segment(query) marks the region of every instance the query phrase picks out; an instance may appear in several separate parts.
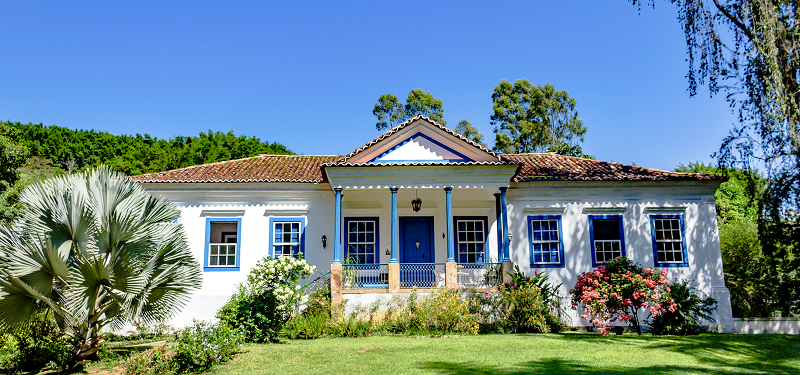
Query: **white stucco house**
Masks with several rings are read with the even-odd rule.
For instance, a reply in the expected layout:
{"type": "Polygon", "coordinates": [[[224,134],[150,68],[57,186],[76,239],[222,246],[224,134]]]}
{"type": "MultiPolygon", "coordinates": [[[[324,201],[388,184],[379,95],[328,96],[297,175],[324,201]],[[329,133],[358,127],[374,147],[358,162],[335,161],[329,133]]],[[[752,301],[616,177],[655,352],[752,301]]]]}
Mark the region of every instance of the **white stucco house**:
{"type": "MultiPolygon", "coordinates": [[[[210,319],[246,276],[251,266],[264,256],[293,256],[299,252],[322,273],[330,270],[334,300],[347,299],[350,304],[389,299],[393,294],[409,292],[414,286],[423,292],[445,287],[490,288],[500,281],[502,270],[517,265],[527,273],[546,272],[552,282],[563,283],[563,296],[575,284],[577,275],[617,256],[626,256],[647,267],[666,268],[670,279],[688,278],[703,293],[718,300],[716,316],[719,325],[732,326],[729,292],[725,286],[713,194],[724,179],[718,176],[679,173],[546,153],[497,154],[424,117],[414,117],[346,155],[265,155],[133,177],[151,192],[171,199],[180,209],[189,244],[204,270],[203,286],[173,323],[179,325],[195,319],[210,319]]],[[[574,314],[573,325],[590,325],[574,314]]]]}

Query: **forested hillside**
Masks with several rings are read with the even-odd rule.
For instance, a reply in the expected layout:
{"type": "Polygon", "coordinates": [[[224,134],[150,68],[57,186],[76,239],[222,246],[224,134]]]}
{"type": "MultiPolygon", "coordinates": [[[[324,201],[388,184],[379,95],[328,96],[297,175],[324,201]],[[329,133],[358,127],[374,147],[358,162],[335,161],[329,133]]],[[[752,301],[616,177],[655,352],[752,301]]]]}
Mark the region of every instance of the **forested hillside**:
{"type": "Polygon", "coordinates": [[[118,135],[92,130],[74,130],[57,126],[45,126],[41,124],[23,124],[16,122],[5,124],[18,130],[18,141],[27,147],[31,156],[50,159],[54,165],[67,170],[81,169],[102,164],[107,164],[120,171],[130,175],[161,171],[200,164],[242,158],[262,154],[293,154],[286,146],[275,142],[271,143],[263,141],[257,137],[235,136],[231,130],[227,133],[209,131],[195,136],[179,136],[169,139],[158,139],[147,134],[125,135],[118,135]]]}
{"type": "Polygon", "coordinates": [[[119,135],[91,130],[74,130],[57,126],[45,126],[41,124],[24,124],[16,122],[0,122],[0,222],[11,220],[20,209],[18,201],[19,194],[25,186],[51,176],[82,170],[103,164],[130,175],[162,171],[200,164],[254,156],[260,154],[294,154],[285,146],[276,142],[270,143],[256,137],[236,136],[231,130],[227,133],[209,131],[195,136],[179,136],[169,139],[158,139],[147,134],[119,135]]]}

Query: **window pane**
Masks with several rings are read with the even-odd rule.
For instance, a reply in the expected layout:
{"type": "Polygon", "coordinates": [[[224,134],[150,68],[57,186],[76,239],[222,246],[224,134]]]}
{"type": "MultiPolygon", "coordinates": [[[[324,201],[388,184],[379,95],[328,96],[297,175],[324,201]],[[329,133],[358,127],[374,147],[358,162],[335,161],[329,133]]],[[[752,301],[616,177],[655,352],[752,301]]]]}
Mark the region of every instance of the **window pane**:
{"type": "Polygon", "coordinates": [[[620,240],[620,232],[619,219],[593,219],[592,222],[594,238],[596,240],[620,240]]]}

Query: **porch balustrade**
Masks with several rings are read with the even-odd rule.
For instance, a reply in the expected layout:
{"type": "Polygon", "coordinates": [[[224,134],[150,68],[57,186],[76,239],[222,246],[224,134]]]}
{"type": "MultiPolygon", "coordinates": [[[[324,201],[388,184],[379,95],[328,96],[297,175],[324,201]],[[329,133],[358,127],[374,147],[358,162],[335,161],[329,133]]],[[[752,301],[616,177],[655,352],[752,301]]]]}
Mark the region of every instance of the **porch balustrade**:
{"type": "Polygon", "coordinates": [[[502,263],[468,263],[466,264],[458,264],[456,274],[457,280],[457,284],[460,288],[477,289],[485,289],[497,287],[502,281],[502,263]]]}
{"type": "Polygon", "coordinates": [[[349,290],[358,289],[388,289],[389,269],[388,264],[344,264],[342,267],[343,289],[349,290]]]}
{"type": "Polygon", "coordinates": [[[400,264],[399,268],[400,284],[401,288],[409,289],[414,287],[426,289],[431,288],[446,288],[445,263],[411,263],[409,264],[400,264]]]}

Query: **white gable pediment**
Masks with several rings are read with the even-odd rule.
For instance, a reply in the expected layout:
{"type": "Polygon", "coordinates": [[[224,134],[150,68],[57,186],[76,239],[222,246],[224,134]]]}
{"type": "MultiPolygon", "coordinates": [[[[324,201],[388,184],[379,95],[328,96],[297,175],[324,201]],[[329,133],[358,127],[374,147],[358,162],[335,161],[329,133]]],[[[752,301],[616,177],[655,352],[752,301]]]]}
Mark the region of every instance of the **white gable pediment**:
{"type": "Polygon", "coordinates": [[[421,163],[498,162],[498,157],[453,134],[448,130],[420,118],[402,127],[376,144],[370,145],[346,160],[348,163],[359,164],[421,163]]]}
{"type": "Polygon", "coordinates": [[[443,145],[422,133],[416,133],[397,145],[370,161],[373,163],[390,163],[413,162],[465,162],[472,161],[464,155],[443,145]]]}

